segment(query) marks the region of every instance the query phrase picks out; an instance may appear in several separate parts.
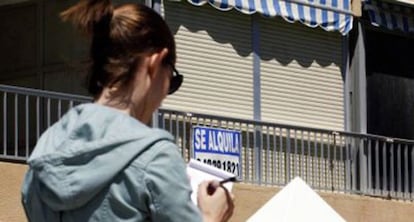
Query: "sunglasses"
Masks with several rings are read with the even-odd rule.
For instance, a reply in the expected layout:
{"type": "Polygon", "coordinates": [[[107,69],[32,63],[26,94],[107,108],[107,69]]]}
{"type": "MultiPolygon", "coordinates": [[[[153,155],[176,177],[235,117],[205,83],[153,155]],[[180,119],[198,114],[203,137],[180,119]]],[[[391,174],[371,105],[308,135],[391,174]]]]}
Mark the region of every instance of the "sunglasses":
{"type": "Polygon", "coordinates": [[[173,71],[172,73],[172,77],[170,81],[170,84],[168,94],[170,95],[176,92],[180,87],[183,81],[183,75],[180,74],[177,70],[174,65],[170,64],[170,67],[171,65],[173,71]]]}

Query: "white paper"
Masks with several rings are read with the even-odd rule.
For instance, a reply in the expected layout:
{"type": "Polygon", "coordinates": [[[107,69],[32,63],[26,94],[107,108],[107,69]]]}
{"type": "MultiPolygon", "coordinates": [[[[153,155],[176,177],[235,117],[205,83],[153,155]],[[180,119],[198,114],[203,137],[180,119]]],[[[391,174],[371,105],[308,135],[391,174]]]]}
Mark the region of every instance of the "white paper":
{"type": "MultiPolygon", "coordinates": [[[[204,181],[216,180],[220,181],[224,179],[226,179],[230,177],[234,177],[234,175],[230,173],[214,167],[193,159],[190,159],[190,161],[187,166],[187,173],[190,179],[191,186],[193,191],[191,197],[192,201],[197,205],[197,193],[199,184],[203,182],[204,181]]],[[[223,184],[223,186],[226,187],[229,192],[231,192],[233,184],[234,183],[230,182],[223,184]]]]}
{"type": "Polygon", "coordinates": [[[252,216],[246,222],[309,222],[315,221],[322,222],[345,222],[345,220],[332,208],[314,191],[300,178],[296,177],[278,193],[266,203],[252,216]]]}

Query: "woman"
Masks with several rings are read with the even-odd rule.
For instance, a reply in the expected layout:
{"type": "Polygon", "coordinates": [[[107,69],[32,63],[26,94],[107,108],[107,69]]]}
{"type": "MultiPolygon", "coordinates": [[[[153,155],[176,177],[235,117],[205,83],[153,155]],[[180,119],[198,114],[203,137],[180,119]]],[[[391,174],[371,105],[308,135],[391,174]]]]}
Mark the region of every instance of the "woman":
{"type": "Polygon", "coordinates": [[[164,131],[147,127],[154,111],[158,108],[166,95],[174,93],[181,86],[182,78],[174,68],[176,56],[174,39],[166,24],[158,14],[145,6],[137,4],[125,4],[114,8],[109,0],[84,0],[60,14],[64,20],[69,20],[91,37],[91,71],[89,81],[89,90],[95,99],[95,103],[81,105],[72,109],[60,120],[46,131],[39,140],[28,162],[30,168],[26,175],[22,190],[22,201],[29,221],[220,221],[227,221],[233,212],[233,203],[226,190],[219,186],[217,182],[205,182],[200,185],[198,195],[198,209],[190,200],[191,189],[186,173],[186,166],[179,153],[171,135],[164,131]],[[209,187],[215,187],[215,193],[206,192],[209,187]]]}

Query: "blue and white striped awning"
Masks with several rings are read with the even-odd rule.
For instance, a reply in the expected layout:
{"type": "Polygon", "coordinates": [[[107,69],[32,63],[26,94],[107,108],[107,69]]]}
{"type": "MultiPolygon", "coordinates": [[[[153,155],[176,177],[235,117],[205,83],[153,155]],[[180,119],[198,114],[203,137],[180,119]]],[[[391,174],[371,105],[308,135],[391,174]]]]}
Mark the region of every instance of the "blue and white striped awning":
{"type": "Polygon", "coordinates": [[[207,3],[220,10],[225,11],[230,10],[234,8],[243,13],[248,14],[252,14],[258,12],[267,17],[282,16],[287,22],[293,22],[298,21],[310,27],[315,27],[319,26],[328,31],[338,31],[344,35],[346,35],[352,28],[352,24],[353,16],[352,16],[350,0],[188,0],[191,4],[199,6],[203,5],[207,3]]]}
{"type": "Polygon", "coordinates": [[[414,32],[414,9],[407,6],[400,5],[388,3],[381,1],[371,0],[367,0],[363,2],[364,6],[363,7],[368,13],[371,24],[375,26],[385,27],[391,30],[395,30],[398,29],[404,32],[414,32]]]}

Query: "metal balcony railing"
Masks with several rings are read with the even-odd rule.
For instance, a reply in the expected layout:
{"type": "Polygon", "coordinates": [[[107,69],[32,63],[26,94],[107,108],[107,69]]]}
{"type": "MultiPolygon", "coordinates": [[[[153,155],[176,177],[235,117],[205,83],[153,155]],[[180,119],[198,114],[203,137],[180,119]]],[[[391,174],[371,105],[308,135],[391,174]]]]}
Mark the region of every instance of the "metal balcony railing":
{"type": "MultiPolygon", "coordinates": [[[[183,157],[188,160],[191,156],[192,134],[193,126],[205,126],[239,131],[241,135],[241,172],[240,177],[244,182],[265,185],[278,185],[283,186],[296,176],[300,176],[314,189],[324,191],[378,196],[395,199],[414,200],[414,141],[374,135],[335,131],[224,117],[193,113],[189,113],[165,109],[160,109],[153,120],[153,124],[168,131],[174,135],[178,146],[183,157]]],[[[90,97],[79,96],[10,86],[0,85],[0,142],[0,159],[23,161],[28,158],[37,140],[44,130],[56,121],[69,109],[78,104],[92,101],[90,97]]]]}
{"type": "Polygon", "coordinates": [[[0,158],[15,160],[26,160],[29,156],[36,142],[44,131],[55,122],[70,108],[79,104],[91,101],[89,97],[66,94],[12,86],[0,85],[0,139],[2,147],[0,150],[0,158]]]}

